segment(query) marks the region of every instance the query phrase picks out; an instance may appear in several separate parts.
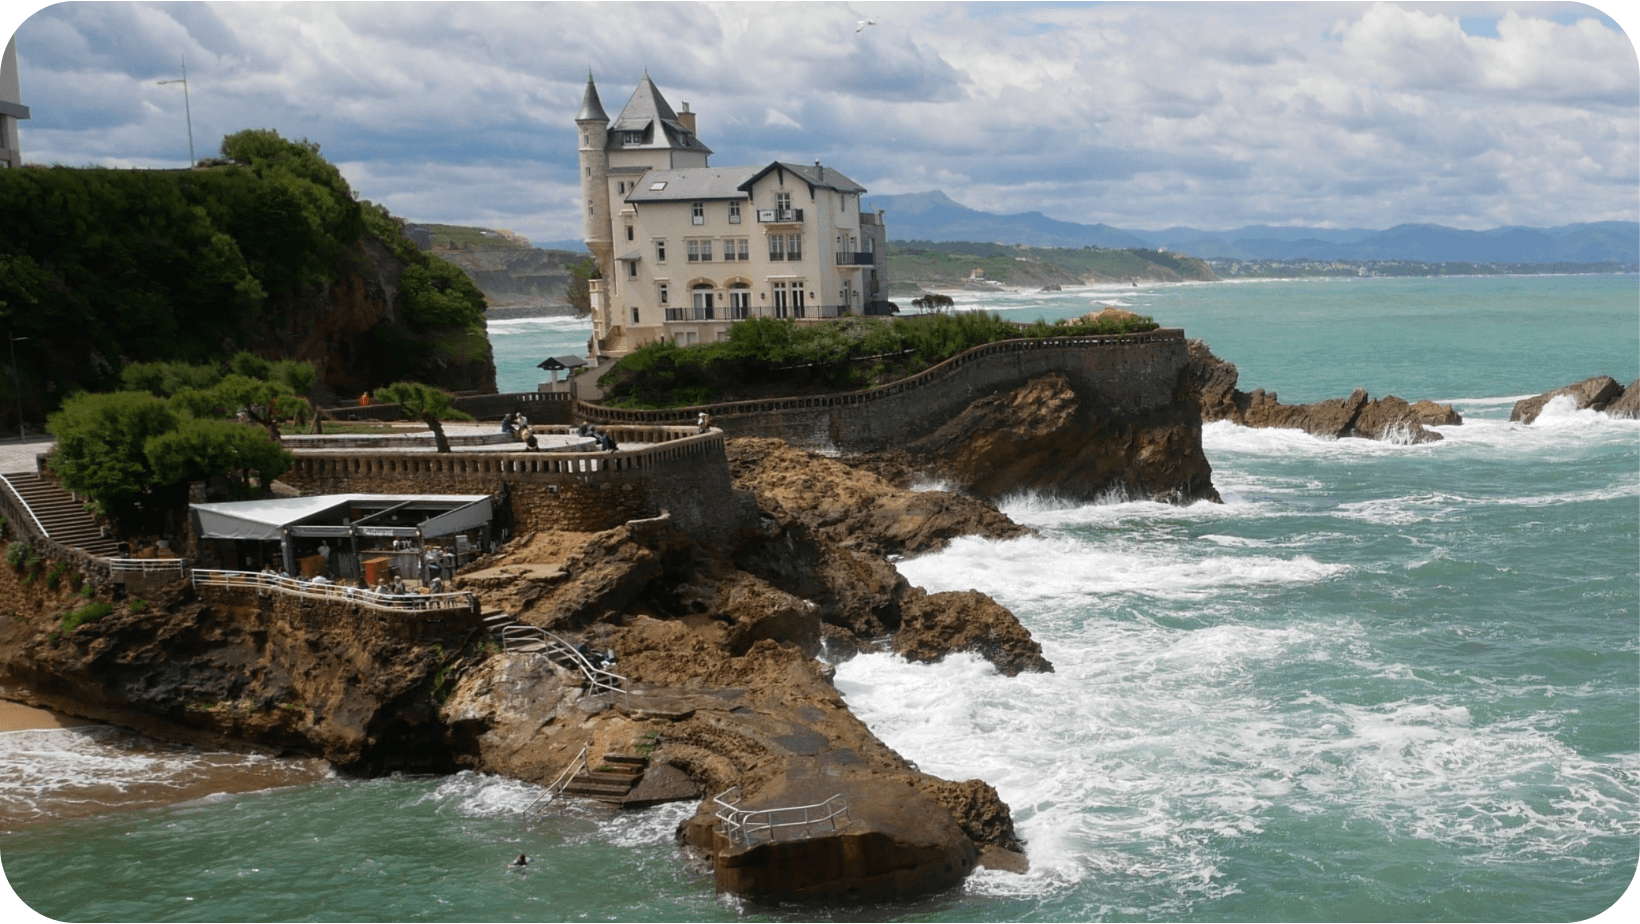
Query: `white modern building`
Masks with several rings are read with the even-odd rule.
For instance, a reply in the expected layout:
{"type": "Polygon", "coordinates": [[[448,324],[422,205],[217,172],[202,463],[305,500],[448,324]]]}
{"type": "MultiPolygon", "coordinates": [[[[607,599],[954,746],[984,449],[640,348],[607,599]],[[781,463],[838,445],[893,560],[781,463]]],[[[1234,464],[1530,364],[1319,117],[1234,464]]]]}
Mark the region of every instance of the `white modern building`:
{"type": "Polygon", "coordinates": [[[595,360],[622,355],[662,337],[682,345],[726,339],[731,324],[752,317],[789,318],[801,323],[842,316],[886,313],[886,237],[881,213],[863,214],[859,205],[865,189],[833,167],[775,162],[760,166],[712,167],[711,150],[696,136],[696,115],[687,102],[675,113],[647,73],[625,107],[613,121],[605,113],[590,73],[577,117],[586,242],[603,277],[591,283],[591,305],[594,329],[588,353],[595,360]]]}
{"type": "Polygon", "coordinates": [[[0,61],[0,169],[22,166],[18,121],[30,118],[29,108],[21,104],[21,98],[14,38],[8,40],[0,61]]]}

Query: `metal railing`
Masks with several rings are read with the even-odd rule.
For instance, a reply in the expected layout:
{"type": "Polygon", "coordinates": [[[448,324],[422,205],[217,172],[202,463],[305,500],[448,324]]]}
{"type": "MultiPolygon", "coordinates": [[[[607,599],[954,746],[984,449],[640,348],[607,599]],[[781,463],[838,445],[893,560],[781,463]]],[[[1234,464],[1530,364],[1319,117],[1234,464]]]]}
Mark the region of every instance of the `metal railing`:
{"type": "Polygon", "coordinates": [[[835,256],[837,266],[870,266],[875,264],[875,254],[871,252],[860,252],[838,251],[835,256]]]}
{"type": "Polygon", "coordinates": [[[825,824],[828,831],[837,831],[840,818],[845,822],[850,820],[848,807],[841,792],[817,804],[750,810],[741,808],[739,804],[738,784],[713,797],[719,808],[715,816],[723,825],[723,831],[733,845],[750,846],[765,836],[770,843],[778,839],[782,831],[801,829],[798,833],[807,837],[811,826],[825,824]],[[728,798],[732,792],[737,794],[732,800],[728,798]]]}
{"type": "Polygon", "coordinates": [[[15,505],[20,506],[22,511],[26,512],[41,537],[50,539],[50,535],[35,513],[32,507],[6,475],[0,473],[0,482],[4,482],[6,488],[15,500],[15,505]]]}
{"type": "Polygon", "coordinates": [[[502,645],[504,650],[515,650],[516,646],[530,642],[542,644],[544,653],[566,657],[578,668],[596,695],[601,692],[626,695],[628,681],[625,677],[592,665],[578,650],[565,639],[537,626],[525,624],[511,624],[501,630],[502,645]]]}
{"type": "Polygon", "coordinates": [[[465,591],[430,594],[390,594],[342,584],[318,583],[262,572],[247,572],[196,568],[192,573],[194,587],[217,587],[268,590],[314,599],[357,604],[397,612],[470,609],[476,604],[476,596],[465,591]]]}
{"type": "Polygon", "coordinates": [[[182,574],[187,572],[187,560],[182,558],[135,559],[129,558],[104,558],[111,573],[131,572],[148,573],[171,572],[182,574]]]}
{"type": "Polygon", "coordinates": [[[546,791],[523,810],[527,813],[544,800],[549,803],[563,792],[579,771],[587,768],[587,759],[590,744],[583,747],[577,756],[566,768],[552,784],[548,786],[546,791]]]}
{"type": "Polygon", "coordinates": [[[802,222],[804,218],[804,209],[762,209],[756,210],[756,218],[759,223],[787,223],[802,222]]]}

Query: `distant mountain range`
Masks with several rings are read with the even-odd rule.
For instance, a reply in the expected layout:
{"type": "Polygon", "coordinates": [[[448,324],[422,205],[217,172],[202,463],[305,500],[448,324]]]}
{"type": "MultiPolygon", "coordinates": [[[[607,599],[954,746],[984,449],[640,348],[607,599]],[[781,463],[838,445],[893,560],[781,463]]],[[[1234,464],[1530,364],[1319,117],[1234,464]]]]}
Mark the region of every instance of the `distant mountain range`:
{"type": "Polygon", "coordinates": [[[963,207],[939,191],[892,196],[868,196],[862,205],[885,210],[889,237],[894,240],[993,242],[1048,247],[1163,248],[1198,258],[1457,261],[1522,263],[1640,261],[1640,224],[1621,222],[1582,223],[1552,228],[1504,227],[1483,231],[1468,231],[1431,224],[1403,224],[1385,230],[1304,228],[1257,225],[1221,231],[1176,226],[1156,231],[1119,229],[1108,225],[1059,221],[1036,212],[999,215],[963,207]]]}

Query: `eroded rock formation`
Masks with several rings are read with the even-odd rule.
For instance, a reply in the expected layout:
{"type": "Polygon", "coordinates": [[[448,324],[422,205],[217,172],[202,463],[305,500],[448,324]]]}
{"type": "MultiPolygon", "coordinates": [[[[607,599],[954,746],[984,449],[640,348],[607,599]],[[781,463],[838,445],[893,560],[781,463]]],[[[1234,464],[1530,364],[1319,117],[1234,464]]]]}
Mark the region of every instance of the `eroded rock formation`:
{"type": "Polygon", "coordinates": [[[1626,388],[1609,376],[1600,375],[1519,401],[1512,407],[1510,421],[1529,424],[1536,420],[1546,405],[1555,398],[1565,396],[1572,399],[1577,409],[1589,409],[1606,412],[1613,417],[1629,418],[1640,417],[1640,379],[1626,388]]]}
{"type": "Polygon", "coordinates": [[[1326,438],[1357,437],[1409,444],[1432,442],[1444,439],[1439,433],[1426,429],[1425,425],[1449,425],[1463,422],[1450,405],[1438,405],[1426,400],[1411,404],[1395,395],[1373,400],[1364,389],[1355,389],[1349,397],[1296,405],[1281,404],[1276,393],[1258,389],[1250,393],[1237,390],[1238,371],[1234,365],[1215,356],[1203,340],[1190,340],[1190,368],[1199,389],[1202,421],[1228,420],[1246,427],[1299,429],[1326,438]]]}
{"type": "Polygon", "coordinates": [[[1211,482],[1211,468],[1202,452],[1194,389],[1179,388],[1173,404],[1135,415],[1113,416],[1097,402],[1081,395],[1065,375],[1052,372],[1015,388],[977,400],[930,434],[894,448],[861,455],[859,462],[898,485],[907,485],[925,477],[942,481],[960,491],[994,499],[1026,491],[1083,502],[1112,495],[1179,502],[1219,498],[1211,482]]]}

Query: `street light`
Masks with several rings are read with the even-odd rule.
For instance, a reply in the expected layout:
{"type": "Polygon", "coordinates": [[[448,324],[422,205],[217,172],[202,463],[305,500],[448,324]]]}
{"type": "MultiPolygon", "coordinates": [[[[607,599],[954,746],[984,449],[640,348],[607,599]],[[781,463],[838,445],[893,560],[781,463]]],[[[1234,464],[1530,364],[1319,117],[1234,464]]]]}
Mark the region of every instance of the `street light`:
{"type": "Polygon", "coordinates": [[[26,436],[24,429],[20,382],[15,350],[15,343],[19,341],[26,341],[28,337],[19,337],[9,334],[11,355],[14,378],[14,387],[17,399],[19,420],[19,438],[21,442],[26,436]]]}
{"type": "Polygon", "coordinates": [[[158,85],[181,83],[183,87],[185,96],[185,112],[187,120],[189,144],[190,148],[190,169],[196,164],[194,146],[191,126],[191,105],[189,101],[188,87],[186,73],[185,56],[182,60],[182,78],[156,81],[158,85]]]}

